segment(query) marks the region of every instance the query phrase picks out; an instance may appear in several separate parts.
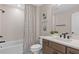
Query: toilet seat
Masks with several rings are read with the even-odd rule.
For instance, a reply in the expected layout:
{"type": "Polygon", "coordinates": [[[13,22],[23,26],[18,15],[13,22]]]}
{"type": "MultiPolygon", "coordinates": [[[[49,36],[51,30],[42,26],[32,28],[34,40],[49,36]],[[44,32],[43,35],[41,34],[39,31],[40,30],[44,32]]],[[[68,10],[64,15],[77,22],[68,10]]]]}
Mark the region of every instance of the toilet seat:
{"type": "Polygon", "coordinates": [[[42,51],[42,39],[40,39],[40,44],[35,44],[30,47],[31,52],[34,54],[40,54],[42,51]]]}
{"type": "Polygon", "coordinates": [[[32,45],[31,48],[32,49],[38,49],[42,48],[42,45],[38,44],[34,44],[36,45],[32,45]]]}
{"type": "Polygon", "coordinates": [[[40,44],[36,44],[31,46],[31,51],[40,51],[38,50],[42,49],[42,45],[40,44]]]}

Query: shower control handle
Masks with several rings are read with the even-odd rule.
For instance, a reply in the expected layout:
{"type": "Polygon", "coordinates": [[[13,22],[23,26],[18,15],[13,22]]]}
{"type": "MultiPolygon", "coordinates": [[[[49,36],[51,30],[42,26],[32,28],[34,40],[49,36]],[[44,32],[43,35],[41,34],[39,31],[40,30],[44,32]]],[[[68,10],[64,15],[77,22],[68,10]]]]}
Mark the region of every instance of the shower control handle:
{"type": "Polygon", "coordinates": [[[0,41],[0,43],[5,43],[7,41],[4,40],[2,41],[0,41]]]}

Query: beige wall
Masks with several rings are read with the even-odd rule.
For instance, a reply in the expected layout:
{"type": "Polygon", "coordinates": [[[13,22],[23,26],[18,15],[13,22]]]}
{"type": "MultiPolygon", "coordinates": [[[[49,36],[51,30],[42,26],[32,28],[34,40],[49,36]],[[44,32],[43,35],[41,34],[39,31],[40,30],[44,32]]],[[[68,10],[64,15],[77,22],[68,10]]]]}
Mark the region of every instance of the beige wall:
{"type": "Polygon", "coordinates": [[[0,33],[0,35],[5,36],[1,39],[4,40],[9,41],[18,40],[22,40],[23,39],[23,35],[24,29],[23,30],[24,26],[24,10],[10,6],[6,5],[2,5],[0,8],[4,9],[5,11],[5,13],[1,13],[1,20],[0,18],[1,22],[1,26],[2,26],[0,31],[3,33],[0,33]]]}

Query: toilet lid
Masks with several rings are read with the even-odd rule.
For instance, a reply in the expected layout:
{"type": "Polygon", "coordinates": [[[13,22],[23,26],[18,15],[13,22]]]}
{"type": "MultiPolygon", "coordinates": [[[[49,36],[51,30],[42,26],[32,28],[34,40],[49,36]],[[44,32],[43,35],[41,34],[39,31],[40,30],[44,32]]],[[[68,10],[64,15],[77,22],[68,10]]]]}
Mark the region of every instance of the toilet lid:
{"type": "Polygon", "coordinates": [[[43,47],[39,44],[34,44],[36,45],[32,45],[31,48],[32,49],[41,48],[43,47]]]}

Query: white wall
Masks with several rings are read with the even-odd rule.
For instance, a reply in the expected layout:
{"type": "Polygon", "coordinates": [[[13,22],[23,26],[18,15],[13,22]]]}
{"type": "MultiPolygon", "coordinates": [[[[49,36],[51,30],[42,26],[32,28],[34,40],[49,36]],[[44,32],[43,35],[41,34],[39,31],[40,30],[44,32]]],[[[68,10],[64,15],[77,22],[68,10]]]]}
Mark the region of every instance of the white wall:
{"type": "Polygon", "coordinates": [[[5,10],[5,13],[2,13],[1,17],[2,15],[1,19],[2,17],[1,21],[2,25],[1,29],[2,27],[1,33],[2,31],[1,35],[5,37],[2,38],[7,41],[18,40],[23,39],[23,35],[24,29],[23,30],[24,26],[24,10],[10,6],[6,5],[2,5],[1,8],[5,10]]]}
{"type": "Polygon", "coordinates": [[[36,43],[40,42],[39,41],[40,31],[40,6],[36,6],[36,43]]]}
{"type": "Polygon", "coordinates": [[[40,35],[49,35],[51,33],[49,32],[55,29],[53,29],[54,27],[53,26],[54,22],[53,24],[54,19],[52,7],[51,5],[43,5],[41,6],[40,7],[40,35]],[[44,20],[43,17],[43,13],[46,13],[47,18],[46,19],[46,29],[48,30],[44,31],[43,28],[44,26],[42,25],[44,25],[42,21],[44,20]]]}

